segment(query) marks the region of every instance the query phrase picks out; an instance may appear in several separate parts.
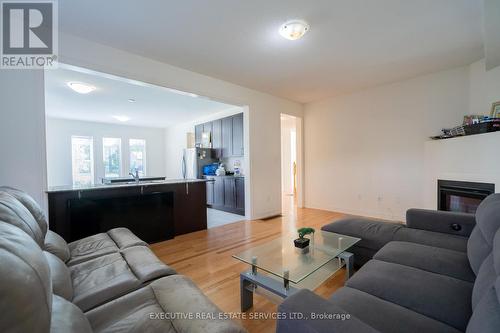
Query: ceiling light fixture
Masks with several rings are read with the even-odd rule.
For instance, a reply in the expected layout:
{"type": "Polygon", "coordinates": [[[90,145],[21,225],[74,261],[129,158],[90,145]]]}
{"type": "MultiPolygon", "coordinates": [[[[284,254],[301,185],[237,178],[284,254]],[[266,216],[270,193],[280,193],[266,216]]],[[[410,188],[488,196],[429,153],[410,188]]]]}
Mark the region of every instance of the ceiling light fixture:
{"type": "Polygon", "coordinates": [[[136,101],[135,99],[131,98],[130,99],[129,97],[128,102],[133,103],[137,102],[136,101]]]}
{"type": "Polygon", "coordinates": [[[111,116],[115,119],[121,122],[125,122],[130,120],[130,117],[129,117],[122,115],[113,115],[115,116],[111,116]]]}
{"type": "Polygon", "coordinates": [[[310,29],[309,25],[306,21],[302,20],[296,20],[298,19],[294,20],[291,20],[286,22],[280,27],[279,32],[281,36],[289,40],[297,40],[304,36],[309,30],[310,29]]]}
{"type": "Polygon", "coordinates": [[[73,90],[78,93],[83,94],[87,94],[97,89],[96,88],[96,87],[86,84],[78,82],[69,82],[67,85],[73,90]]]}

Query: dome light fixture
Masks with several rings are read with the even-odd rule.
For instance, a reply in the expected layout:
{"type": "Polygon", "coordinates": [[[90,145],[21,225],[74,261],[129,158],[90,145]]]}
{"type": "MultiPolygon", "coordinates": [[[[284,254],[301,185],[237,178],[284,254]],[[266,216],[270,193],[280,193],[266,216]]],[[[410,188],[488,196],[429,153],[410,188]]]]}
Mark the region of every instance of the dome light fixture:
{"type": "Polygon", "coordinates": [[[297,40],[301,38],[309,31],[310,27],[306,21],[296,19],[288,21],[281,25],[279,32],[281,36],[289,40],[297,40]]]}
{"type": "Polygon", "coordinates": [[[87,94],[97,89],[96,88],[96,87],[84,83],[78,82],[69,82],[67,85],[73,90],[78,93],[83,94],[87,94]]]}

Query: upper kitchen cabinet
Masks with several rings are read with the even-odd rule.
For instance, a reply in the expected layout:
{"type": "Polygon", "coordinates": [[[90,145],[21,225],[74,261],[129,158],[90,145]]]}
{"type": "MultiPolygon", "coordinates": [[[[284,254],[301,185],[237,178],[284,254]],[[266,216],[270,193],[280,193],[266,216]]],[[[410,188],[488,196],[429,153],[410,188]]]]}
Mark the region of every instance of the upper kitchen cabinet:
{"type": "Polygon", "coordinates": [[[195,145],[197,146],[201,146],[202,140],[202,136],[204,124],[200,124],[195,126],[195,145]]]}
{"type": "Polygon", "coordinates": [[[222,157],[228,157],[232,156],[232,131],[233,133],[232,126],[233,128],[232,121],[232,117],[226,117],[221,120],[222,128],[222,145],[221,149],[222,153],[222,157]]]}
{"type": "Polygon", "coordinates": [[[244,134],[243,125],[243,113],[232,116],[232,156],[244,156],[244,137],[243,132],[244,134]]]}
{"type": "Polygon", "coordinates": [[[212,147],[219,150],[222,148],[222,121],[223,120],[219,119],[212,122],[212,137],[211,135],[212,141],[212,147]]]}
{"type": "Polygon", "coordinates": [[[201,124],[195,126],[195,141],[196,145],[201,145],[203,141],[203,133],[210,133],[211,137],[212,148],[219,150],[219,157],[237,157],[244,156],[244,140],[243,117],[243,113],[201,124]]]}

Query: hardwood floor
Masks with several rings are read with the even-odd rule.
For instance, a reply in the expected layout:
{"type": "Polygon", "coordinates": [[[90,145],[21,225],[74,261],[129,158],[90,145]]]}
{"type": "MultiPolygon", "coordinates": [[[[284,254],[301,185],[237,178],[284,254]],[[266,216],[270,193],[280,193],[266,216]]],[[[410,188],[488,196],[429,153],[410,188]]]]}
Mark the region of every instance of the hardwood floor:
{"type": "MultiPolygon", "coordinates": [[[[249,266],[231,257],[232,255],[254,246],[279,237],[282,232],[295,231],[298,227],[305,226],[313,227],[318,230],[324,225],[344,216],[338,213],[313,209],[296,209],[293,203],[293,197],[285,197],[283,207],[284,215],[268,220],[257,220],[234,223],[180,236],[174,239],[152,245],[151,247],[158,257],[178,272],[191,278],[216,305],[226,312],[236,314],[240,312],[239,277],[240,272],[247,270],[249,266]]],[[[275,319],[235,319],[251,332],[275,332],[275,319]]],[[[344,283],[344,270],[342,269],[319,287],[315,292],[326,298],[344,283]]],[[[261,317],[276,311],[277,306],[261,296],[254,295],[254,305],[250,312],[258,312],[261,317]]]]}

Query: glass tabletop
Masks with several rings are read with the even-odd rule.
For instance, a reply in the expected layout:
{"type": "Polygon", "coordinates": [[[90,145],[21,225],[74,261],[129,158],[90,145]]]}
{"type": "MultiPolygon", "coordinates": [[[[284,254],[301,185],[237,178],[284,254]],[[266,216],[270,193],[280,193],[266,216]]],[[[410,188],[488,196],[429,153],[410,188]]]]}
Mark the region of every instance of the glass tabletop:
{"type": "Polygon", "coordinates": [[[293,240],[298,237],[296,234],[283,236],[252,248],[235,255],[233,257],[251,265],[254,264],[257,268],[282,278],[286,278],[286,272],[288,272],[288,280],[294,283],[298,283],[358,242],[360,238],[353,237],[324,231],[318,231],[311,235],[308,250],[304,251],[295,247],[293,240]]]}

